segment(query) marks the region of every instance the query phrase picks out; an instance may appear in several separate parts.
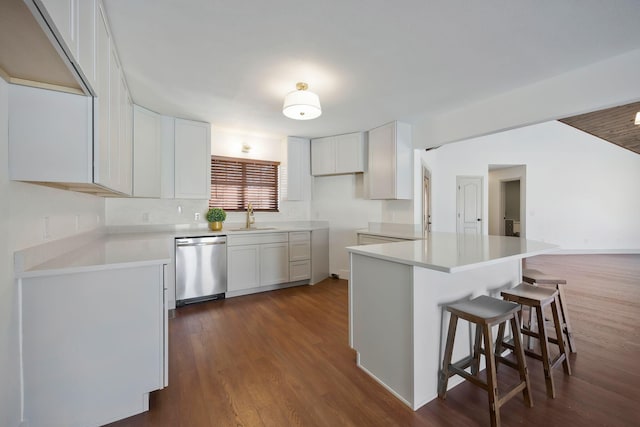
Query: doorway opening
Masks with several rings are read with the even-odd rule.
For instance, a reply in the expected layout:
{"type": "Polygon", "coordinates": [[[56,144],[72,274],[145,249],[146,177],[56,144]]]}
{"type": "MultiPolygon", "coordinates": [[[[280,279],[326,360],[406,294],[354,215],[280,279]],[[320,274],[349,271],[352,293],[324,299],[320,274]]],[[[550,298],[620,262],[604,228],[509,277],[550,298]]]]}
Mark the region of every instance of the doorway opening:
{"type": "Polygon", "coordinates": [[[526,237],[526,165],[489,165],[489,234],[507,236],[526,237]]]}

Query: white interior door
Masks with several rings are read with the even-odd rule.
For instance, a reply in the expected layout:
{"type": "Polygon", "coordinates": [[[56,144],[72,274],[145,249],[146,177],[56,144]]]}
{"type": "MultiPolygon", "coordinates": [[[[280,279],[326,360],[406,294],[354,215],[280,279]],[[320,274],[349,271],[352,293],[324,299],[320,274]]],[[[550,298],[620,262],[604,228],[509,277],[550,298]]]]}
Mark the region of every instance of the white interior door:
{"type": "Polygon", "coordinates": [[[482,177],[462,177],[458,176],[456,180],[457,188],[457,232],[467,234],[482,234],[482,229],[483,214],[482,205],[482,196],[483,186],[482,177]]]}

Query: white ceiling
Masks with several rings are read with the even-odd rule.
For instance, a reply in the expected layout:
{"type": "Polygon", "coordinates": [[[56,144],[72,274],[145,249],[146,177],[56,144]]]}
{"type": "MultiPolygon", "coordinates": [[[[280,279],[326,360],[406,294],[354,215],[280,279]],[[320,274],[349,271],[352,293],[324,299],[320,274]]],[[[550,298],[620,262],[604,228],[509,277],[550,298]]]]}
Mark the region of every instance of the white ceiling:
{"type": "Polygon", "coordinates": [[[436,115],[488,97],[640,48],[640,0],[399,0],[329,0],[304,2],[287,0],[103,0],[134,102],[161,113],[206,121],[218,126],[277,135],[322,136],[369,129],[395,119],[411,122],[420,115],[436,115]],[[283,97],[301,80],[320,96],[324,115],[314,121],[296,121],[284,117],[281,112],[283,97]]]}

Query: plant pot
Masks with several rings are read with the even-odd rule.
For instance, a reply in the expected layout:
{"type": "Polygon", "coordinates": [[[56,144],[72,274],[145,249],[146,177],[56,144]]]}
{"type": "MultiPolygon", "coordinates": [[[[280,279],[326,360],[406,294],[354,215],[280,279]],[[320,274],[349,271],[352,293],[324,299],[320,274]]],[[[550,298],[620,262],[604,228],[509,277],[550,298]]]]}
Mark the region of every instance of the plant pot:
{"type": "Polygon", "coordinates": [[[223,226],[223,222],[219,221],[214,221],[216,222],[209,222],[209,226],[210,230],[215,231],[221,231],[223,226]]]}

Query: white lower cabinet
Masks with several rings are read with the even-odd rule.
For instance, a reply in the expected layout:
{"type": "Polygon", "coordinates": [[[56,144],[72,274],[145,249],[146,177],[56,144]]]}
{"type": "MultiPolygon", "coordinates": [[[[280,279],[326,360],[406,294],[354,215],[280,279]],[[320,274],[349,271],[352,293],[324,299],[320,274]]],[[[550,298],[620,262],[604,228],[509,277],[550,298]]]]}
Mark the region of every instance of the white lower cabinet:
{"type": "Polygon", "coordinates": [[[229,246],[227,250],[227,260],[228,268],[227,275],[228,279],[227,288],[228,292],[254,288],[260,285],[260,245],[244,245],[242,246],[229,246]]]}
{"type": "Polygon", "coordinates": [[[289,232],[289,273],[290,281],[296,281],[311,279],[311,232],[307,231],[302,231],[298,232],[289,232]]]}
{"type": "Polygon", "coordinates": [[[165,307],[164,264],[82,271],[23,278],[18,281],[21,292],[22,360],[23,366],[24,420],[31,426],[95,426],[109,423],[148,410],[149,393],[167,386],[167,311],[165,307]]]}
{"type": "Polygon", "coordinates": [[[278,243],[264,244],[260,245],[260,286],[280,284],[289,282],[289,266],[288,243],[278,243]]]}
{"type": "Polygon", "coordinates": [[[289,258],[288,233],[257,233],[255,234],[229,235],[227,239],[227,293],[252,289],[263,286],[283,284],[289,282],[289,258]]]}
{"type": "Polygon", "coordinates": [[[311,260],[305,260],[301,261],[294,261],[289,263],[289,276],[291,282],[310,279],[311,275],[311,260]]]}

